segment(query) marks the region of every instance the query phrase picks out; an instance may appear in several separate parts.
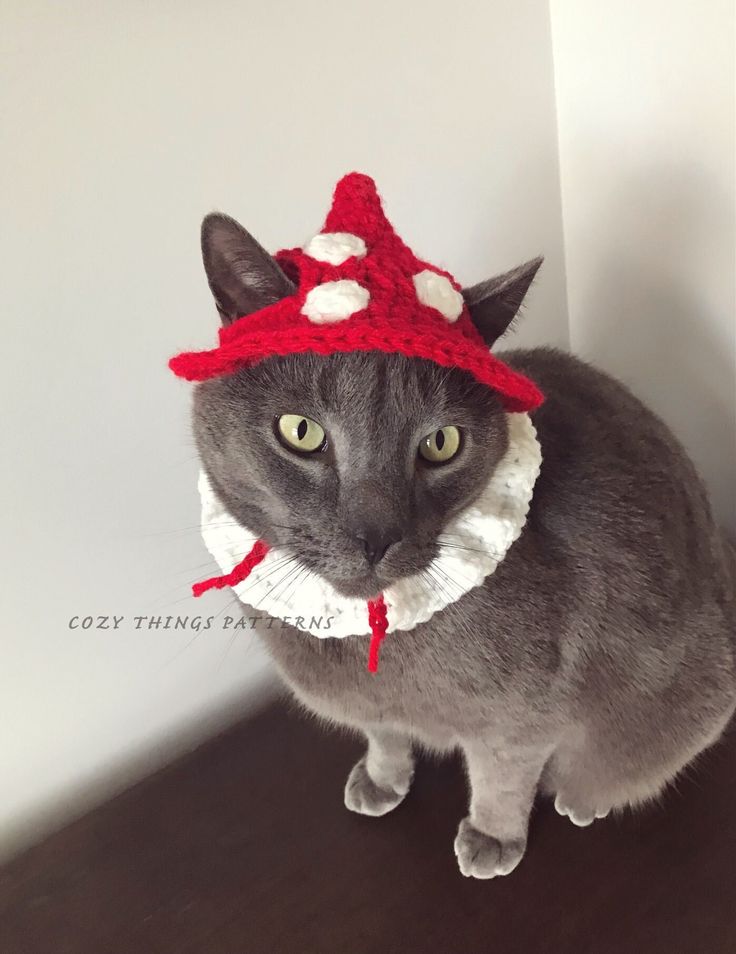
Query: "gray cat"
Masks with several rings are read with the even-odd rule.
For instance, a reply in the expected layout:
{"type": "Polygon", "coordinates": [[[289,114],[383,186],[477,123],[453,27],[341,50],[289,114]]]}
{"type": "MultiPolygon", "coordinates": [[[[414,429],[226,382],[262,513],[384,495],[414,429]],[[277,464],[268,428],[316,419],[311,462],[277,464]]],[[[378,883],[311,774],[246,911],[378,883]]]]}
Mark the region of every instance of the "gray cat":
{"type": "MultiPolygon", "coordinates": [[[[542,348],[504,353],[503,360],[539,384],[547,400],[532,416],[544,457],[524,531],[492,576],[421,625],[386,637],[378,676],[365,672],[369,636],[319,640],[294,628],[265,630],[261,636],[296,697],[319,717],[363,732],[368,750],[348,776],[344,800],[350,810],[377,817],[396,807],[409,792],[416,744],[441,752],[462,749],[471,789],[469,814],[460,824],[454,848],[463,875],[486,879],[511,872],[524,855],[530,810],[537,791],[551,795],[559,812],[584,826],[616,809],[654,799],[672,778],[721,735],[736,705],[736,559],[712,518],[703,486],[685,452],[663,423],[615,380],[563,352],[542,348]]],[[[248,369],[199,384],[194,395],[194,429],[203,467],[229,514],[269,543],[285,547],[345,595],[370,598],[388,584],[429,567],[449,517],[474,501],[508,447],[508,419],[494,393],[462,371],[445,369],[424,360],[376,352],[270,358],[248,369]],[[426,433],[439,418],[463,428],[463,453],[452,468],[427,470],[405,466],[416,450],[412,435],[426,433]],[[340,434],[338,451],[310,456],[292,454],[278,439],[273,423],[283,414],[301,414],[340,434]]],[[[267,251],[226,215],[210,215],[203,224],[202,243],[207,277],[224,324],[293,294],[294,286],[267,251]]],[[[539,260],[464,292],[473,320],[489,346],[507,330],[539,266],[539,260]]]]}

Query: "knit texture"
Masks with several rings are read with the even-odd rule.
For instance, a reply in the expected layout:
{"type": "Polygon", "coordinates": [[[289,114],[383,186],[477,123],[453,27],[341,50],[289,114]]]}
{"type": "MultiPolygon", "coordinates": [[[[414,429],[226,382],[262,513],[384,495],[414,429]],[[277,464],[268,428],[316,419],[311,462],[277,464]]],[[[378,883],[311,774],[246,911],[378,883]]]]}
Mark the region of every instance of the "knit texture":
{"type": "Polygon", "coordinates": [[[539,406],[544,398],[535,384],[493,356],[474,325],[464,301],[458,317],[446,318],[440,298],[435,308],[419,299],[414,277],[427,270],[443,278],[441,282],[458,292],[462,289],[450,274],[421,260],[400,239],[386,217],[372,179],[360,173],[350,173],[338,183],[322,234],[324,242],[306,244],[316,254],[334,232],[340,236],[348,257],[336,264],[343,256],[323,255],[323,261],[298,248],[280,251],[275,258],[296,286],[295,294],[236,321],[219,331],[219,347],[209,351],[181,353],[168,363],[174,373],[193,382],[236,372],[268,357],[311,352],[325,355],[358,351],[376,351],[432,360],[441,366],[461,368],[498,393],[506,410],[514,412],[529,411],[539,406]],[[367,305],[348,315],[316,315],[310,306],[303,312],[309,292],[328,283],[354,281],[366,293],[367,305]]]}
{"type": "MultiPolygon", "coordinates": [[[[192,587],[192,593],[196,598],[211,589],[220,589],[226,587],[233,587],[246,580],[256,566],[261,563],[269,551],[269,547],[264,541],[258,540],[244,559],[228,573],[196,583],[192,587]]],[[[377,673],[380,646],[388,627],[387,608],[382,594],[375,599],[367,602],[368,617],[371,634],[369,649],[368,670],[372,673],[377,673]]]]}
{"type": "Polygon", "coordinates": [[[258,540],[244,559],[226,574],[195,583],[192,587],[192,593],[196,598],[211,589],[220,589],[226,587],[233,587],[245,580],[256,566],[263,561],[269,551],[268,543],[258,540]]]}
{"type": "Polygon", "coordinates": [[[368,671],[375,674],[378,670],[380,646],[386,634],[388,626],[387,609],[383,596],[382,594],[377,599],[368,602],[369,623],[371,632],[371,639],[369,648],[368,671]]]}

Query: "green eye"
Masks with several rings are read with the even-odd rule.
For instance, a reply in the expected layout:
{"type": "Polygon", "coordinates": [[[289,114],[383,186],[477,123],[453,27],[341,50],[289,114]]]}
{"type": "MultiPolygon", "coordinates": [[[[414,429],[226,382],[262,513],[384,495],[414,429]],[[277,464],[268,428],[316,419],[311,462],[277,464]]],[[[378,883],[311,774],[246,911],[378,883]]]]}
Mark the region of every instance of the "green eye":
{"type": "Polygon", "coordinates": [[[419,455],[427,461],[437,464],[447,462],[456,455],[460,447],[460,432],[458,428],[452,425],[448,425],[423,438],[419,446],[419,455]]]}
{"type": "Polygon", "coordinates": [[[322,427],[314,421],[302,415],[294,414],[286,414],[280,416],[277,421],[278,432],[284,443],[293,449],[305,453],[312,453],[322,450],[325,444],[325,433],[322,427]]]}

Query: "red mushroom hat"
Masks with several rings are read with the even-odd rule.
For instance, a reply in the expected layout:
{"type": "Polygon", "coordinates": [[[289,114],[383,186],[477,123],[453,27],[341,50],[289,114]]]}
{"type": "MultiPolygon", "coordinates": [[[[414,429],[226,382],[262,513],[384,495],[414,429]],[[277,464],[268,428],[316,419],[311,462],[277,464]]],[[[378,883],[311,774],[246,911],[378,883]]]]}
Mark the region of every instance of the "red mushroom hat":
{"type": "Polygon", "coordinates": [[[498,393],[507,412],[526,412],[538,407],[544,399],[535,384],[494,357],[473,323],[459,285],[449,273],[417,258],[398,236],[385,215],[373,179],[360,173],[349,173],[338,182],[324,228],[302,248],[281,251],[274,257],[297,288],[294,294],[237,320],[220,330],[218,347],[210,351],[182,353],[171,359],[169,366],[176,375],[195,382],[231,373],[269,357],[308,352],[323,354],[359,351],[377,351],[427,359],[446,367],[462,369],[498,393]]]}

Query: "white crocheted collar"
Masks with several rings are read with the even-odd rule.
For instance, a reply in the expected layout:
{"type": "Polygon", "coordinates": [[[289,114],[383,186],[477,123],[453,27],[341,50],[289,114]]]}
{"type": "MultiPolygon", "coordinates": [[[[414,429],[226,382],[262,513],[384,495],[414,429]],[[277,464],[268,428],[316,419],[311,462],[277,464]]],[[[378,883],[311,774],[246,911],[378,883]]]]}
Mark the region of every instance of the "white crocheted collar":
{"type": "MultiPolygon", "coordinates": [[[[478,499],[451,520],[441,535],[438,553],[430,565],[430,576],[444,583],[431,587],[421,575],[406,577],[386,588],[383,594],[388,612],[388,631],[413,629],[478,585],[494,571],[523,530],[541,463],[541,452],[533,424],[527,414],[508,414],[509,447],[478,499]]],[[[289,563],[289,586],[278,585],[290,554],[286,548],[273,547],[245,580],[232,588],[240,600],[260,612],[278,618],[318,637],[343,637],[370,633],[365,600],[341,596],[330,583],[313,573],[294,571],[298,563],[289,563]]],[[[202,470],[199,480],[203,540],[223,573],[228,573],[246,556],[258,537],[240,524],[225,509],[202,470]]]]}

